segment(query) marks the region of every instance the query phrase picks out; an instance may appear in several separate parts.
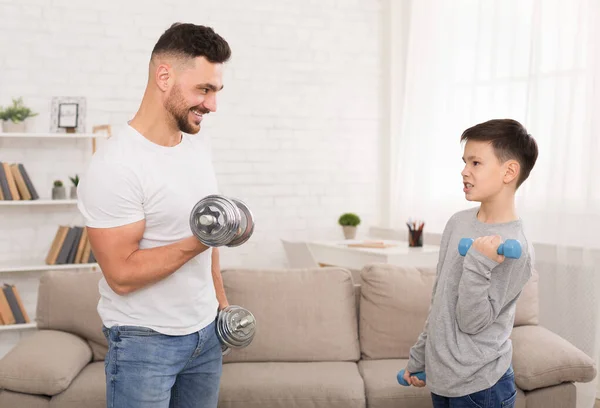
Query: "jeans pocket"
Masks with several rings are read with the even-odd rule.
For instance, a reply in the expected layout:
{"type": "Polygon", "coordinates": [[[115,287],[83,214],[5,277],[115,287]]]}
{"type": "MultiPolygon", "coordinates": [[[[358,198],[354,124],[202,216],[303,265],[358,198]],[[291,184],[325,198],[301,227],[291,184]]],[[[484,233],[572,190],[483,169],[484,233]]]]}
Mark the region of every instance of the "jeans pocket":
{"type": "Polygon", "coordinates": [[[511,396],[507,399],[501,402],[501,407],[504,408],[513,408],[515,405],[516,400],[517,396],[517,391],[515,390],[511,396]]]}
{"type": "Polygon", "coordinates": [[[131,326],[123,325],[121,326],[117,326],[117,332],[120,337],[127,336],[156,336],[161,334],[151,329],[146,327],[140,326],[131,326]]]}
{"type": "Polygon", "coordinates": [[[468,402],[470,407],[477,408],[481,408],[485,407],[487,402],[489,399],[489,394],[490,388],[474,393],[465,396],[464,398],[465,402],[468,402]]]}

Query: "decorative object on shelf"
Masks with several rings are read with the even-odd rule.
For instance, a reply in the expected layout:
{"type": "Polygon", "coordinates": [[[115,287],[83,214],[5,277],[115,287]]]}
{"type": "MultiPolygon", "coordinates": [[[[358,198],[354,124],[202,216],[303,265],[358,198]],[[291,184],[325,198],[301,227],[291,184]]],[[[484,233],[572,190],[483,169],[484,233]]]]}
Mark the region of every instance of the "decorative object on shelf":
{"type": "Polygon", "coordinates": [[[69,177],[70,180],[73,184],[70,189],[70,198],[73,199],[77,199],[77,188],[79,181],[79,177],[76,173],[75,177],[69,177]]]}
{"type": "Polygon", "coordinates": [[[86,103],[85,97],[53,97],[51,103],[51,118],[50,131],[54,133],[85,133],[86,103]]]}
{"type": "Polygon", "coordinates": [[[94,255],[87,235],[87,229],[83,226],[77,226],[59,225],[56,233],[51,245],[45,261],[47,265],[80,264],[97,263],[94,255]]]}
{"type": "Polygon", "coordinates": [[[26,324],[31,322],[27,312],[23,304],[20,294],[15,285],[4,284],[4,286],[0,288],[0,320],[2,325],[21,324],[26,324]]]}
{"type": "Polygon", "coordinates": [[[35,200],[39,199],[37,192],[33,185],[25,168],[22,163],[15,163],[11,164],[6,162],[0,162],[0,200],[4,201],[35,200]]]}
{"type": "Polygon", "coordinates": [[[338,222],[343,228],[344,237],[347,239],[353,239],[356,237],[357,227],[361,221],[359,216],[353,213],[343,213],[338,220],[338,222]]]}
{"type": "Polygon", "coordinates": [[[409,219],[406,224],[407,224],[409,233],[408,236],[409,247],[423,247],[423,228],[425,224],[424,222],[419,220],[415,221],[409,219]]]}
{"type": "Polygon", "coordinates": [[[66,199],[66,189],[63,184],[64,183],[60,180],[55,180],[53,185],[52,194],[52,199],[56,200],[61,199],[66,199]]]}
{"type": "Polygon", "coordinates": [[[25,119],[36,116],[39,114],[34,112],[29,108],[25,106],[22,98],[13,99],[12,100],[13,104],[4,109],[0,108],[0,119],[2,119],[2,131],[8,133],[25,133],[27,130],[27,123],[25,119]]]}

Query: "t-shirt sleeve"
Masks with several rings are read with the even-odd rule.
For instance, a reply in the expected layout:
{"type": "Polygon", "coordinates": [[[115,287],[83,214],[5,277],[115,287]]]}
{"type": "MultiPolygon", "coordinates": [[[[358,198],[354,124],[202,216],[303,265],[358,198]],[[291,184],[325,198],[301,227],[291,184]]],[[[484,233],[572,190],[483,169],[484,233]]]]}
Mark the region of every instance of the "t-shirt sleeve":
{"type": "Polygon", "coordinates": [[[86,174],[82,177],[78,186],[78,207],[85,220],[86,226],[94,228],[108,228],[121,226],[139,221],[145,218],[143,207],[143,191],[139,179],[130,167],[120,164],[96,160],[91,163],[86,174]]]}

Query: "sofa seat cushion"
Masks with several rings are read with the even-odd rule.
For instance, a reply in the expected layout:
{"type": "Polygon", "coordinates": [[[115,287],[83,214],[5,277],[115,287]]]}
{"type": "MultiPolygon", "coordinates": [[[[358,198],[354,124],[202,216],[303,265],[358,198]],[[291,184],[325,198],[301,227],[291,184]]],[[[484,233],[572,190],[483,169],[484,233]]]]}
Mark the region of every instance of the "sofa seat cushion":
{"type": "Polygon", "coordinates": [[[8,352],[0,362],[0,388],[6,389],[17,392],[50,396],[60,393],[69,387],[73,380],[91,360],[92,352],[87,342],[76,335],[64,332],[51,330],[40,330],[23,339],[12,349],[8,352]]]}
{"type": "MultiPolygon", "coordinates": [[[[396,377],[398,372],[407,365],[408,360],[404,359],[386,359],[382,360],[363,360],[358,363],[360,373],[364,380],[365,384],[367,403],[369,408],[432,408],[432,404],[430,392],[426,386],[422,388],[401,386],[397,381],[396,377]]],[[[526,408],[526,398],[523,390],[517,390],[517,397],[516,408],[526,408]]]]}
{"type": "Polygon", "coordinates": [[[104,366],[104,362],[95,362],[86,366],[81,372],[73,381],[69,388],[63,392],[53,397],[50,401],[50,408],[106,408],[106,386],[104,366]]]}
{"type": "Polygon", "coordinates": [[[315,362],[311,363],[295,362],[270,362],[263,363],[230,363],[224,364],[219,399],[219,408],[354,408],[365,407],[364,384],[358,370],[357,364],[352,362],[315,362]]]}
{"type": "Polygon", "coordinates": [[[430,393],[426,386],[421,388],[401,386],[397,381],[396,376],[399,371],[406,366],[408,360],[402,359],[385,359],[383,360],[361,360],[358,364],[360,373],[365,383],[366,396],[369,408],[432,408],[432,403],[430,393]]]}
{"type": "Polygon", "coordinates": [[[20,393],[4,390],[0,390],[0,407],[13,408],[11,407],[20,408],[49,408],[49,404],[50,398],[46,396],[35,395],[29,394],[20,393]]]}
{"type": "Polygon", "coordinates": [[[596,366],[594,360],[569,342],[544,327],[534,325],[514,327],[511,337],[513,346],[513,365],[515,373],[515,380],[518,387],[527,391],[568,382],[590,382],[596,377],[596,366]]]}
{"type": "Polygon", "coordinates": [[[257,323],[255,336],[251,344],[244,348],[230,353],[224,358],[224,362],[267,362],[358,361],[360,357],[360,349],[358,339],[358,326],[354,285],[350,272],[339,268],[316,268],[312,269],[268,270],[224,270],[222,274],[224,286],[229,303],[247,308],[255,316],[257,323]]]}

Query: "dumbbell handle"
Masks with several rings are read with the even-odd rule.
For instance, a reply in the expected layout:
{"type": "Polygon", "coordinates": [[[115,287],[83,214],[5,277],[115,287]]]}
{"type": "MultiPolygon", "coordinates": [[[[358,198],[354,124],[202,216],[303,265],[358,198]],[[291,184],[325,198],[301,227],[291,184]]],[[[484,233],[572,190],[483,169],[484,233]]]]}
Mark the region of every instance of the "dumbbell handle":
{"type": "Polygon", "coordinates": [[[253,323],[254,323],[254,321],[253,317],[249,316],[246,317],[240,320],[236,327],[236,330],[242,328],[244,328],[249,325],[253,323]]]}
{"type": "MultiPolygon", "coordinates": [[[[399,384],[405,386],[409,386],[409,385],[404,379],[405,369],[401,369],[397,375],[397,380],[399,384]]],[[[419,372],[415,373],[411,373],[410,377],[414,376],[418,378],[418,379],[422,381],[426,381],[426,376],[425,372],[419,372]]]]}
{"type": "MultiPolygon", "coordinates": [[[[508,239],[503,243],[501,243],[498,247],[497,251],[498,255],[503,255],[508,258],[516,259],[520,258],[522,252],[522,248],[520,242],[515,239],[508,239]]],[[[461,256],[465,256],[469,249],[472,245],[474,241],[472,238],[462,238],[459,243],[458,249],[461,256]]]]}

